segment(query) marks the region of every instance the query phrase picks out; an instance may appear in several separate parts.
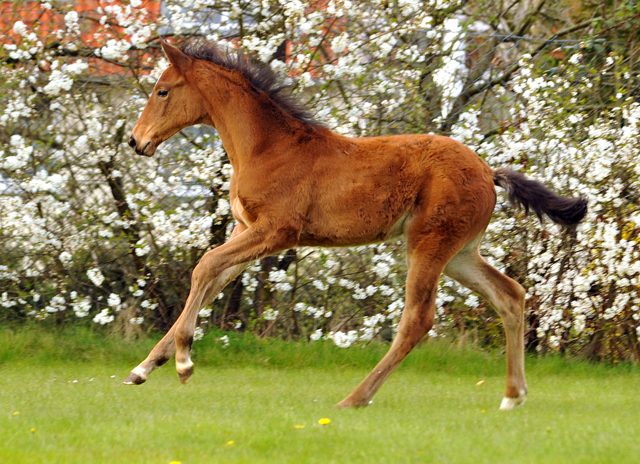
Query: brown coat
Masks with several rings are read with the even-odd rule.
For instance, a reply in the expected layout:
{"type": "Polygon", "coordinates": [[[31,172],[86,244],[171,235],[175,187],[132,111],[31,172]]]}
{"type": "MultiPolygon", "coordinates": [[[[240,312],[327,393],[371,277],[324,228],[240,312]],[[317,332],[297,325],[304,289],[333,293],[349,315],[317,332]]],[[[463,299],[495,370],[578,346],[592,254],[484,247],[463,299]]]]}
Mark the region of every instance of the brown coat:
{"type": "Polygon", "coordinates": [[[478,244],[490,220],[497,199],[494,184],[504,187],[513,203],[565,225],[575,224],[586,214],[586,200],[560,197],[540,184],[508,169],[491,170],[472,150],[449,138],[435,135],[407,135],[365,138],[351,138],[338,135],[312,120],[301,108],[277,90],[275,78],[266,69],[256,67],[242,57],[235,59],[206,44],[193,44],[182,51],[163,41],[171,66],[164,72],[131,135],[130,144],[140,155],[152,156],[158,145],[184,127],[200,122],[217,128],[234,169],[230,187],[231,206],[237,225],[227,243],[205,254],[193,273],[191,291],[184,310],[174,326],[141,364],[134,369],[124,383],[135,384],[144,382],[151,371],[168,360],[176,351],[176,366],[182,382],[186,382],[194,371],[190,355],[197,315],[250,261],[296,246],[351,246],[378,242],[402,235],[406,236],[409,266],[405,308],[395,340],[386,356],[340,406],[366,406],[383,382],[433,325],[438,278],[443,272],[487,299],[503,318],[507,341],[507,391],[501,409],[511,409],[524,401],[527,390],[524,372],[523,330],[525,289],[490,266],[478,254],[478,244]]]}

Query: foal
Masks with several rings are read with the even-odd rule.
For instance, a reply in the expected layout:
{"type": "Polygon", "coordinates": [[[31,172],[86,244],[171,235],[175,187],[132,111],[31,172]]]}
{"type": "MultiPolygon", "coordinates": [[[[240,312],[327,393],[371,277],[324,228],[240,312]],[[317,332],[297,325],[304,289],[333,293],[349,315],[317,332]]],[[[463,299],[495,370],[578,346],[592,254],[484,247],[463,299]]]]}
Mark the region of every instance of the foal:
{"type": "Polygon", "coordinates": [[[281,93],[273,73],[244,59],[221,54],[212,44],[192,43],[181,50],[163,41],[162,46],[171,64],[161,76],[128,142],[139,155],[152,156],[159,145],[184,127],[202,123],[216,127],[234,170],[229,186],[232,211],[237,223],[228,242],[206,253],[193,271],[190,293],[181,316],[143,362],[131,371],[125,384],[142,384],[152,370],[168,361],[175,352],[177,373],[184,384],[194,372],[190,355],[198,312],[252,261],[296,246],[353,246],[382,241],[402,235],[406,236],[409,268],[406,287],[406,304],[395,339],[386,355],[360,385],[338,406],[365,406],[395,368],[433,326],[438,278],[442,272],[481,295],[495,308],[503,320],[507,345],[507,386],[501,409],[509,410],[524,402],[526,395],[523,337],[525,289],[486,263],[478,252],[478,245],[491,218],[496,201],[495,185],[505,188],[512,203],[564,225],[576,224],[586,215],[586,200],[560,197],[542,185],[508,169],[491,170],[472,150],[449,138],[435,135],[409,135],[352,139],[334,133],[315,122],[287,96],[281,93]]]}

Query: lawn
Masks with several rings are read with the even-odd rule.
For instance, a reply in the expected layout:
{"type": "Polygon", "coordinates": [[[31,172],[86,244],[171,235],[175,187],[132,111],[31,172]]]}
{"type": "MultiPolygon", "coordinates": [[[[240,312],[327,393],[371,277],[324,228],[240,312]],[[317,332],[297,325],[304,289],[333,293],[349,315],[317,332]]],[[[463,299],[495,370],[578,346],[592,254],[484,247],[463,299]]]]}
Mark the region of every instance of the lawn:
{"type": "Polygon", "coordinates": [[[40,330],[0,331],[0,462],[15,463],[219,463],[432,463],[610,463],[638,462],[640,454],[640,368],[632,366],[609,366],[552,358],[527,360],[530,395],[526,405],[510,413],[497,411],[504,390],[504,355],[430,341],[419,347],[389,379],[367,409],[339,410],[331,407],[356,387],[387,348],[376,344],[363,348],[340,349],[329,343],[290,343],[260,340],[232,334],[230,347],[224,348],[210,336],[195,344],[196,373],[188,385],[181,385],[171,363],[152,374],[143,386],[125,386],[121,382],[154,343],[154,338],[128,342],[104,337],[87,331],[53,333],[40,330]],[[318,423],[323,417],[331,420],[326,426],[318,423]]]}

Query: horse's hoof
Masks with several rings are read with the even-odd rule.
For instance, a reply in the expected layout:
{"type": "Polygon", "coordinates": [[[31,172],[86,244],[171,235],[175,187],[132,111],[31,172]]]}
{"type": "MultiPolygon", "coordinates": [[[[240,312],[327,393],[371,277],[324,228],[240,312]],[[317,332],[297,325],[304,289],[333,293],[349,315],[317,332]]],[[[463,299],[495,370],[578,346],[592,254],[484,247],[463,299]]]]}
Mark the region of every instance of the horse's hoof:
{"type": "Polygon", "coordinates": [[[123,383],[127,385],[139,385],[145,382],[147,380],[134,372],[131,372],[126,379],[125,379],[123,383]]]}
{"type": "Polygon", "coordinates": [[[360,402],[351,400],[347,398],[339,403],[336,404],[332,407],[336,408],[340,408],[342,409],[349,408],[360,408],[368,406],[371,402],[371,401],[360,402]]]}
{"type": "Polygon", "coordinates": [[[523,394],[515,398],[504,397],[502,401],[501,405],[499,409],[502,411],[509,411],[514,409],[518,406],[524,403],[526,399],[526,394],[523,394]]]}
{"type": "Polygon", "coordinates": [[[332,406],[335,408],[342,409],[349,408],[353,407],[353,405],[348,403],[345,403],[345,401],[341,401],[341,402],[334,405],[332,406]]]}
{"type": "Polygon", "coordinates": [[[193,363],[190,363],[192,364],[185,367],[181,366],[177,368],[177,370],[180,380],[182,384],[186,384],[192,375],[194,371],[193,363]]]}

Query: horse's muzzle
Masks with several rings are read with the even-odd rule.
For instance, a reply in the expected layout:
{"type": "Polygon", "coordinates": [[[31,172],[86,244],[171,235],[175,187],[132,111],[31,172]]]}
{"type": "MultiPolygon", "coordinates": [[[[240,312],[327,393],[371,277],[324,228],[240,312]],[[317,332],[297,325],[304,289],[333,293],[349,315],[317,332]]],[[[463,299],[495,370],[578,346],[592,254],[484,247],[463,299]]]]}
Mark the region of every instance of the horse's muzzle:
{"type": "Polygon", "coordinates": [[[143,147],[139,146],[135,139],[133,135],[131,135],[128,144],[134,149],[137,154],[145,156],[152,156],[155,150],[150,150],[149,149],[150,153],[146,153],[147,150],[151,144],[151,141],[148,141],[143,147]]]}

